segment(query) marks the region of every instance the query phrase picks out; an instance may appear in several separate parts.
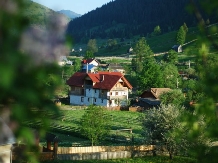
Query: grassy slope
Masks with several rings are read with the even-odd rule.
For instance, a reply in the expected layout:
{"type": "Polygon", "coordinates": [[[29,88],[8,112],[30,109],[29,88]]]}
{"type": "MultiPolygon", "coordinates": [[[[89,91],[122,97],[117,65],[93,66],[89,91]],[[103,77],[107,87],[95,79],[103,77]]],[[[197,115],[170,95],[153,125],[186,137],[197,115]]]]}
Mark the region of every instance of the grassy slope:
{"type": "MultiPolygon", "coordinates": [[[[171,32],[162,34],[158,36],[155,36],[146,38],[148,44],[154,53],[159,53],[166,52],[170,50],[172,46],[176,44],[176,39],[177,31],[173,31],[171,32]]],[[[109,56],[107,57],[120,56],[126,56],[123,54],[126,54],[128,49],[131,47],[135,48],[134,47],[134,46],[137,41],[139,37],[140,36],[135,36],[131,39],[127,39],[123,42],[120,42],[120,39],[116,39],[118,44],[118,46],[117,47],[113,49],[101,48],[99,50],[95,55],[96,57],[109,56]]],[[[196,42],[193,42],[183,46],[183,48],[184,52],[182,54],[187,56],[191,56],[195,54],[199,51],[199,47],[196,42]]],[[[187,43],[198,38],[199,32],[199,30],[195,27],[190,27],[186,37],[186,42],[184,43],[187,43]]],[[[107,39],[96,39],[99,47],[102,47],[102,45],[106,45],[107,39]]],[[[82,53],[84,54],[86,49],[86,45],[84,44],[76,44],[75,46],[76,48],[81,47],[83,47],[83,51],[82,53]]],[[[78,53],[73,53],[70,55],[78,55],[78,53]]],[[[214,51],[211,47],[211,52],[215,52],[214,51]]],[[[191,58],[189,58],[185,60],[189,60],[191,58]]],[[[184,55],[182,58],[184,59],[184,55]]]]}

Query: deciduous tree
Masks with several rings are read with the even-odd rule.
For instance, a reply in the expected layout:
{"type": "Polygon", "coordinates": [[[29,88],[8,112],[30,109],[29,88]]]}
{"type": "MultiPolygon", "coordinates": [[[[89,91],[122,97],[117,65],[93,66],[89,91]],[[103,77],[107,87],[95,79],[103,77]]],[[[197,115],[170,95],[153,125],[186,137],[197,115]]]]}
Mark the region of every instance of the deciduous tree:
{"type": "MultiPolygon", "coordinates": [[[[171,159],[175,153],[184,152],[184,150],[189,144],[186,139],[186,133],[187,129],[183,127],[181,120],[180,122],[180,117],[185,113],[185,109],[182,107],[178,107],[174,105],[161,105],[159,109],[154,108],[146,111],[145,110],[142,122],[143,126],[143,134],[146,145],[147,144],[155,145],[160,146],[164,146],[167,150],[171,159]],[[179,135],[180,142],[177,142],[177,133],[176,131],[178,128],[184,132],[179,135]]],[[[154,151],[154,156],[156,153],[156,151],[154,151]]]]}
{"type": "Polygon", "coordinates": [[[87,51],[89,51],[93,53],[94,53],[98,52],[98,48],[97,44],[96,39],[90,39],[88,42],[87,47],[87,51]]]}
{"type": "Polygon", "coordinates": [[[80,130],[81,134],[88,138],[90,141],[91,139],[92,147],[95,143],[96,144],[101,140],[105,138],[105,135],[107,135],[109,127],[109,120],[105,110],[102,107],[98,106],[90,105],[86,110],[86,111],[80,121],[80,130]]]}
{"type": "Polygon", "coordinates": [[[142,71],[137,73],[137,80],[138,86],[141,91],[145,90],[149,88],[156,87],[163,87],[163,78],[161,70],[161,66],[157,63],[153,57],[149,58],[144,59],[143,66],[143,67],[142,71]]]}
{"type": "Polygon", "coordinates": [[[172,104],[176,106],[182,106],[184,104],[185,100],[185,99],[184,95],[182,91],[177,89],[172,90],[167,92],[165,92],[162,94],[160,96],[161,103],[165,104],[166,105],[172,104]]]}
{"type": "Polygon", "coordinates": [[[171,49],[172,50],[167,51],[169,52],[165,54],[163,58],[165,62],[166,61],[167,63],[176,64],[178,61],[178,53],[175,51],[171,49]]]}
{"type": "Polygon", "coordinates": [[[173,89],[178,88],[176,87],[180,84],[178,83],[177,83],[179,79],[178,80],[179,76],[178,69],[174,64],[164,63],[161,65],[161,69],[162,75],[163,85],[165,88],[169,88],[173,89]]]}

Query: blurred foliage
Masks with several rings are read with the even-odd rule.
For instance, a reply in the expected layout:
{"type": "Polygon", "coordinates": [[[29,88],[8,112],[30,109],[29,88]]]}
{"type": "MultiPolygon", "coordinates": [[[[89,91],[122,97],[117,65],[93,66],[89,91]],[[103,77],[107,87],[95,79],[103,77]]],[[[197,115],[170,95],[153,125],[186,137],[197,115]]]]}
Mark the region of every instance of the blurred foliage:
{"type": "Polygon", "coordinates": [[[216,57],[210,53],[211,46],[212,47],[218,51],[218,47],[217,34],[218,29],[217,26],[213,26],[213,28],[207,28],[204,18],[201,13],[202,9],[210,15],[217,17],[218,13],[215,9],[218,5],[218,1],[214,0],[210,0],[209,3],[202,0],[200,1],[202,5],[200,7],[195,4],[194,0],[190,0],[192,4],[188,8],[192,9],[192,13],[196,15],[199,23],[198,25],[201,32],[199,34],[197,42],[199,47],[200,47],[196,57],[197,57],[197,72],[199,76],[199,83],[197,86],[197,90],[205,95],[203,99],[197,104],[195,106],[194,117],[193,115],[184,117],[184,124],[190,128],[188,139],[194,142],[201,137],[201,133],[204,133],[206,139],[210,139],[210,144],[200,144],[196,146],[189,151],[192,156],[196,157],[199,163],[203,163],[208,162],[213,163],[217,162],[218,156],[218,151],[216,147],[211,145],[218,140],[218,127],[217,129],[218,121],[217,113],[218,91],[218,87],[217,83],[218,75],[217,76],[218,66],[216,57]],[[203,116],[207,127],[202,126],[197,123],[203,116]]]}
{"type": "MultiPolygon", "coordinates": [[[[49,111],[58,113],[58,109],[53,102],[54,94],[55,91],[60,82],[60,77],[55,73],[59,72],[59,67],[51,62],[46,62],[40,63],[36,62],[35,57],[39,57],[34,52],[31,54],[25,52],[25,49],[20,49],[21,39],[25,31],[28,27],[30,20],[26,18],[23,11],[28,7],[27,1],[20,0],[6,1],[4,3],[0,3],[0,70],[1,74],[0,81],[0,114],[5,121],[14,132],[17,142],[23,143],[27,146],[22,152],[30,151],[34,148],[37,135],[42,136],[45,134],[49,121],[48,117],[44,117],[44,113],[40,111],[49,111]],[[40,128],[37,128],[36,132],[29,128],[27,128],[22,123],[29,120],[34,121],[41,120],[42,124],[40,128]]],[[[31,157],[32,162],[37,162],[37,158],[31,157]]]]}

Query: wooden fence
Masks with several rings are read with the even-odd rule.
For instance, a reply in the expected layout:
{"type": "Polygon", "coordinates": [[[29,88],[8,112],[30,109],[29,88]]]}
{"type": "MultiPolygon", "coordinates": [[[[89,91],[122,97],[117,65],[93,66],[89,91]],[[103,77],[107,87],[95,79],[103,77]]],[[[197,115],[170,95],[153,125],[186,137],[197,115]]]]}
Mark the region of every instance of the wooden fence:
{"type": "Polygon", "coordinates": [[[126,151],[150,151],[154,149],[154,146],[152,145],[147,146],[141,145],[139,146],[97,146],[81,147],[58,147],[57,154],[66,154],[83,153],[87,153],[104,152],[109,152],[126,151]]]}

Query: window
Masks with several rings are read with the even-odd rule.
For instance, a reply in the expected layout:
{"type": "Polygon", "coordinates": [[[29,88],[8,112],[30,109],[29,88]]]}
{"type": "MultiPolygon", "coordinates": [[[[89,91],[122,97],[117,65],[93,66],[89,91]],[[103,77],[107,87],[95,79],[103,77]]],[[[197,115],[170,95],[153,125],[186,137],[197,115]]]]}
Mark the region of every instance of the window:
{"type": "Polygon", "coordinates": [[[97,90],[95,88],[95,93],[97,93],[97,90]]]}
{"type": "Polygon", "coordinates": [[[88,98],[88,103],[90,100],[90,98],[88,98]]]}
{"type": "Polygon", "coordinates": [[[94,102],[97,102],[97,99],[95,97],[94,102]]]}
{"type": "Polygon", "coordinates": [[[75,91],[75,87],[71,87],[71,91],[75,91]]]}
{"type": "Polygon", "coordinates": [[[101,102],[102,100],[102,104],[104,100],[102,98],[101,102]]]}
{"type": "Polygon", "coordinates": [[[112,92],[110,92],[110,95],[112,95],[112,92]]]}
{"type": "Polygon", "coordinates": [[[84,97],[81,97],[81,102],[84,102],[84,97]]]}
{"type": "Polygon", "coordinates": [[[116,92],[115,95],[118,95],[118,92],[116,92]]]}

